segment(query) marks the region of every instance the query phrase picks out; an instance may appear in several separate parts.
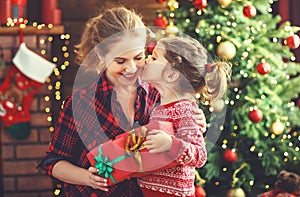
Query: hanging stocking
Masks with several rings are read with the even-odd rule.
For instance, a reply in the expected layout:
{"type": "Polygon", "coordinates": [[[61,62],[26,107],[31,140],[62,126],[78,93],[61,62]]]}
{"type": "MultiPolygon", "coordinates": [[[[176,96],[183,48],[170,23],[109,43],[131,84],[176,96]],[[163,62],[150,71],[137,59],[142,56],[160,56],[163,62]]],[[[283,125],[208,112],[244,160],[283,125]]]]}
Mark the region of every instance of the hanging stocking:
{"type": "Polygon", "coordinates": [[[0,88],[0,117],[2,118],[4,125],[11,136],[17,139],[24,139],[28,137],[30,133],[31,129],[30,124],[30,108],[32,99],[39,89],[40,87],[51,74],[55,65],[28,49],[24,43],[22,43],[19,48],[13,59],[13,64],[8,73],[3,83],[0,88]]]}

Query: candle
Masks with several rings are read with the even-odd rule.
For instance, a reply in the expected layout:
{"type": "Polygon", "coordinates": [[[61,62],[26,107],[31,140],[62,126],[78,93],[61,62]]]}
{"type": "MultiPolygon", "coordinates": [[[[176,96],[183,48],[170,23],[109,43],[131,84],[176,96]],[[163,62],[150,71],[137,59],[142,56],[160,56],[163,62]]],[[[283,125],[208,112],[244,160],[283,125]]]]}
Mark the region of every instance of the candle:
{"type": "Polygon", "coordinates": [[[46,24],[54,24],[54,17],[58,15],[54,13],[57,8],[57,0],[42,0],[42,8],[41,10],[42,14],[41,12],[42,18],[42,22],[46,24]]]}
{"type": "Polygon", "coordinates": [[[16,23],[18,24],[23,22],[24,21],[19,19],[23,19],[26,18],[27,14],[26,12],[26,8],[27,0],[11,0],[12,12],[12,16],[15,20],[17,19],[16,23]]]}
{"type": "Polygon", "coordinates": [[[8,18],[12,18],[12,13],[11,0],[0,0],[0,24],[6,24],[8,18]]]}

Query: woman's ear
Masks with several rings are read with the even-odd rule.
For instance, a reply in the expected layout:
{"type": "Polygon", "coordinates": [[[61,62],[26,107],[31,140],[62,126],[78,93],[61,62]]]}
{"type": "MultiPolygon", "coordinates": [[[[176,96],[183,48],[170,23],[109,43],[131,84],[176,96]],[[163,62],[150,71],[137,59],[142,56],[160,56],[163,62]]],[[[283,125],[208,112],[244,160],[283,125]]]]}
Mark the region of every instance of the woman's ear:
{"type": "Polygon", "coordinates": [[[179,79],[179,75],[180,75],[179,71],[172,69],[169,71],[167,71],[166,76],[166,80],[169,84],[170,83],[177,81],[179,79]]]}

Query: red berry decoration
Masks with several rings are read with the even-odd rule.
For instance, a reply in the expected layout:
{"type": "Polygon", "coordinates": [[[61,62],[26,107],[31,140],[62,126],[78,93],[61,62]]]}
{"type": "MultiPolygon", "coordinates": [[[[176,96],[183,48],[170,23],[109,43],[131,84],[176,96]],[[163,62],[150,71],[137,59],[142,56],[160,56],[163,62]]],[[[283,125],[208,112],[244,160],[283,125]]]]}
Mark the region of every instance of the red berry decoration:
{"type": "Polygon", "coordinates": [[[9,110],[15,110],[16,109],[16,105],[13,101],[6,99],[2,101],[2,105],[4,109],[9,110]]]}
{"type": "Polygon", "coordinates": [[[248,5],[244,7],[243,12],[244,16],[248,17],[249,18],[253,18],[256,14],[257,13],[256,8],[252,5],[248,5]]]}
{"type": "Polygon", "coordinates": [[[156,26],[162,28],[166,28],[168,24],[168,21],[165,19],[167,18],[165,18],[161,15],[160,15],[156,17],[154,21],[154,26],[156,26]]]}
{"type": "Polygon", "coordinates": [[[164,0],[157,0],[158,3],[162,3],[166,1],[164,0]]]}
{"type": "Polygon", "coordinates": [[[252,122],[256,123],[261,121],[263,117],[263,115],[262,111],[258,109],[255,109],[253,110],[248,113],[248,117],[252,122]]]}
{"type": "Polygon", "coordinates": [[[156,42],[154,41],[150,41],[147,45],[147,51],[151,54],[152,53],[154,48],[155,48],[156,44],[156,42]]]}
{"type": "Polygon", "coordinates": [[[259,74],[264,75],[269,73],[271,68],[270,64],[269,64],[265,62],[261,62],[257,65],[256,69],[259,74]]]}
{"type": "Polygon", "coordinates": [[[194,0],[194,2],[193,3],[196,8],[201,10],[202,9],[206,8],[208,4],[207,1],[208,0],[194,0]]]}
{"type": "Polygon", "coordinates": [[[199,185],[197,186],[195,186],[195,196],[198,197],[206,197],[206,193],[204,189],[204,188],[199,185]]]}
{"type": "Polygon", "coordinates": [[[300,108],[300,99],[298,99],[297,104],[298,108],[300,108]]]}
{"type": "Polygon", "coordinates": [[[286,44],[290,47],[288,48],[294,49],[298,48],[300,44],[300,39],[298,35],[296,34],[291,36],[289,36],[286,40],[286,44]]]}
{"type": "Polygon", "coordinates": [[[234,149],[231,150],[229,149],[225,151],[223,157],[224,155],[224,159],[228,162],[235,162],[237,159],[237,154],[234,149]]]}

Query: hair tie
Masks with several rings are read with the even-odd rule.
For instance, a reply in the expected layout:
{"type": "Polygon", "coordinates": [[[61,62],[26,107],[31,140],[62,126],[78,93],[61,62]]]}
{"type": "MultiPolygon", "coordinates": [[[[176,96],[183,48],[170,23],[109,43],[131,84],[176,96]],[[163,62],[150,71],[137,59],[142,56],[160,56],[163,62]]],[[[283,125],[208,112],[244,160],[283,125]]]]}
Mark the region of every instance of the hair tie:
{"type": "Polygon", "coordinates": [[[212,67],[213,66],[209,63],[208,62],[205,66],[206,70],[206,73],[210,73],[212,70],[211,66],[212,67]]]}

